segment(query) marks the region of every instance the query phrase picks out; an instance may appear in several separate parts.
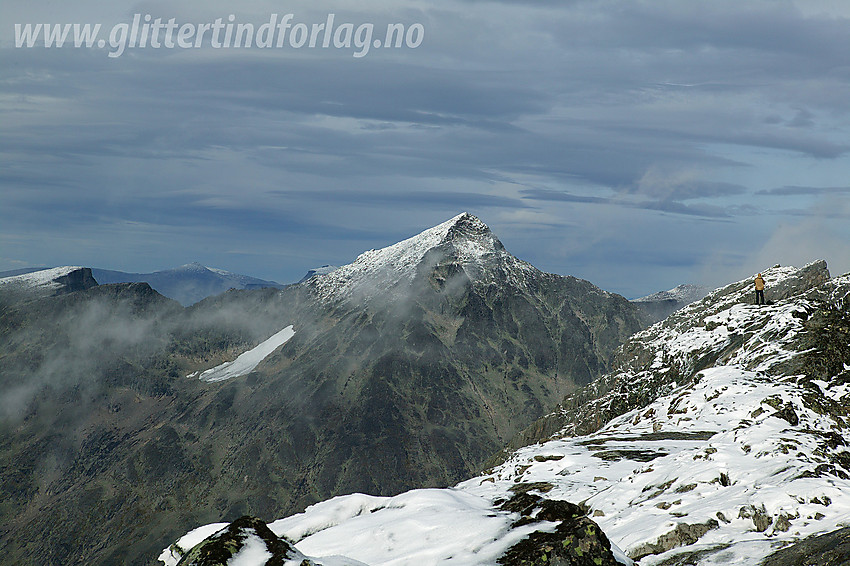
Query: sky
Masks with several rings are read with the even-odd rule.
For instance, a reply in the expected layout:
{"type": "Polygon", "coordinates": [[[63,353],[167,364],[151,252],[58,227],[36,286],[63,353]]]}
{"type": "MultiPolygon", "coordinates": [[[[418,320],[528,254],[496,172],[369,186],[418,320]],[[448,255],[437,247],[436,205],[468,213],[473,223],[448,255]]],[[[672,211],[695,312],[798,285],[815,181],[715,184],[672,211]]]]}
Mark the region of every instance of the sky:
{"type": "Polygon", "coordinates": [[[246,1],[192,0],[179,2],[5,0],[0,5],[0,271],[33,266],[79,265],[136,272],[155,271],[193,262],[286,283],[299,280],[310,267],[347,264],[365,250],[387,246],[468,210],[486,222],[511,253],[543,270],[585,279],[632,299],[687,282],[717,287],[777,264],[800,266],[823,257],[835,276],[850,270],[850,3],[841,1],[611,0],[246,1]],[[101,24],[102,47],[45,46],[41,35],[28,48],[15,27],[39,24],[101,24]],[[217,21],[244,26],[240,47],[220,29],[217,47],[197,30],[217,21]],[[263,23],[279,23],[291,13],[281,44],[257,45],[263,23]],[[163,27],[140,47],[141,25],[174,22],[168,48],[163,27]],[[398,43],[382,47],[388,24],[402,24],[398,43]],[[128,38],[136,16],[136,45],[128,38]],[[252,24],[252,47],[244,46],[252,24]],[[188,29],[178,45],[178,29],[188,29]]]}

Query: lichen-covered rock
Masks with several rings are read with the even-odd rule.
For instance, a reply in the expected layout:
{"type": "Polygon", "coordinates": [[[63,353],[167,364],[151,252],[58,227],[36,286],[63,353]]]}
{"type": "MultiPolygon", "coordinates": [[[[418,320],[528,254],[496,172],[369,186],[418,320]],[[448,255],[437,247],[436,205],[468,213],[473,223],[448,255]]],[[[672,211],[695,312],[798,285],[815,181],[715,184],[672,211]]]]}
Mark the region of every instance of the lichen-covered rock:
{"type": "Polygon", "coordinates": [[[178,566],[227,566],[228,562],[242,552],[254,555],[268,555],[264,566],[282,566],[286,561],[302,559],[301,566],[315,566],[313,562],[305,559],[290,543],[274,534],[263,521],[255,517],[243,516],[212,536],[201,542],[184,555],[178,563],[178,566]]]}
{"type": "Polygon", "coordinates": [[[519,513],[521,517],[514,526],[520,526],[538,522],[553,522],[558,524],[553,532],[536,531],[509,549],[505,553],[497,562],[506,566],[618,566],[613,554],[610,541],[596,523],[587,517],[586,510],[578,505],[565,501],[545,499],[523,491],[500,505],[502,509],[519,513]]]}
{"type": "Polygon", "coordinates": [[[678,547],[690,545],[696,542],[707,532],[718,527],[719,523],[716,520],[712,519],[704,523],[690,524],[684,523],[680,523],[671,531],[658,538],[656,542],[643,544],[630,552],[630,557],[637,560],[650,555],[659,554],[678,547]]]}

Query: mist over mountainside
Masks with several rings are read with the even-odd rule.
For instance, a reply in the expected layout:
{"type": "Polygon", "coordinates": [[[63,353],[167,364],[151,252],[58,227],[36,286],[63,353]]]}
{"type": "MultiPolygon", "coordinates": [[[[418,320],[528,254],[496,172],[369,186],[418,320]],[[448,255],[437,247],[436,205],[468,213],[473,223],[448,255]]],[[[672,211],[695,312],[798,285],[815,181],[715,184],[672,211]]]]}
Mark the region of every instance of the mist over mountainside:
{"type": "MultiPolygon", "coordinates": [[[[488,471],[445,490],[414,490],[389,499],[355,495],[338,497],[269,524],[270,536],[283,539],[310,564],[337,565],[442,564],[630,564],[628,556],[647,566],[746,564],[750,565],[841,564],[847,562],[846,527],[850,503],[850,274],[832,279],[822,260],[799,269],[778,266],[764,271],[769,306],[752,305],[752,278],[731,284],[628,339],[619,353],[613,372],[566,397],[560,408],[525,431],[488,471]]],[[[195,551],[222,550],[217,538],[227,524],[213,524],[191,532],[163,551],[159,559],[168,566],[195,564],[195,551]]],[[[249,566],[262,564],[236,543],[227,553],[249,566]]],[[[263,542],[258,547],[277,557],[263,542]]]]}
{"type": "Polygon", "coordinates": [[[0,507],[4,556],[15,563],[146,564],[190,525],[253,514],[268,519],[299,511],[318,501],[355,490],[385,497],[413,488],[450,485],[472,475],[490,455],[574,389],[608,371],[617,345],[645,325],[642,313],[628,301],[579,279],[543,273],[510,255],[482,222],[469,214],[463,214],[394,246],[364,253],[351,265],[282,289],[232,290],[183,308],[143,283],[100,285],[58,297],[43,297],[5,307],[0,314],[0,386],[4,390],[0,428],[0,507]],[[215,382],[199,381],[197,374],[235,358],[292,325],[292,335],[248,373],[215,382]]]}

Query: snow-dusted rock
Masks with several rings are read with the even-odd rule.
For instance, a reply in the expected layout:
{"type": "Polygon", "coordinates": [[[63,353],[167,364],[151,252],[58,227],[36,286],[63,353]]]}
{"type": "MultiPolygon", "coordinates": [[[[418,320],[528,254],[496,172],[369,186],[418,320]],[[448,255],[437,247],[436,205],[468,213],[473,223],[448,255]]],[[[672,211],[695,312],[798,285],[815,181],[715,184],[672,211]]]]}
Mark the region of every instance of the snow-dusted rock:
{"type": "Polygon", "coordinates": [[[57,295],[69,293],[97,286],[98,282],[93,278],[90,268],[75,266],[65,266],[54,268],[39,270],[0,279],[0,295],[24,299],[57,295]]]}
{"type": "Polygon", "coordinates": [[[503,245],[483,222],[469,213],[462,214],[412,237],[385,248],[364,252],[352,263],[336,269],[320,277],[312,277],[305,282],[320,300],[326,303],[333,304],[347,299],[368,302],[379,296],[384,301],[406,297],[407,288],[422,268],[448,261],[465,269],[474,282],[485,284],[493,278],[493,267],[507,276],[499,282],[522,287],[528,273],[541,273],[536,268],[516,258],[506,251],[503,245]]]}

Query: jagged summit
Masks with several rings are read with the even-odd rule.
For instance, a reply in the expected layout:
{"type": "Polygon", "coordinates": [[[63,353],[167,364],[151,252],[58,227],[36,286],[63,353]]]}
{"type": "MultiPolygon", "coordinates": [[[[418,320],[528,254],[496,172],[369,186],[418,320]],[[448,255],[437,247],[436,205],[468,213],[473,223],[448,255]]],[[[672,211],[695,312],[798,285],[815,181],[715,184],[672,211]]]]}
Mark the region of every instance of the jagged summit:
{"type": "Polygon", "coordinates": [[[491,231],[488,226],[475,216],[465,212],[448,221],[422,233],[421,236],[431,232],[435,235],[440,236],[443,243],[450,242],[454,244],[458,252],[463,259],[473,259],[488,253],[495,253],[505,251],[502,244],[491,231]]]}
{"type": "Polygon", "coordinates": [[[487,270],[483,268],[507,267],[509,281],[517,282],[522,276],[517,277],[516,272],[538,271],[528,264],[517,259],[507,252],[502,244],[485,223],[473,215],[465,212],[445,222],[386,248],[369,250],[363,253],[353,262],[319,278],[312,278],[306,282],[322,300],[331,301],[349,298],[369,299],[379,294],[404,292],[403,285],[413,280],[422,268],[431,269],[439,265],[452,264],[465,269],[472,280],[480,280],[487,270]]]}

